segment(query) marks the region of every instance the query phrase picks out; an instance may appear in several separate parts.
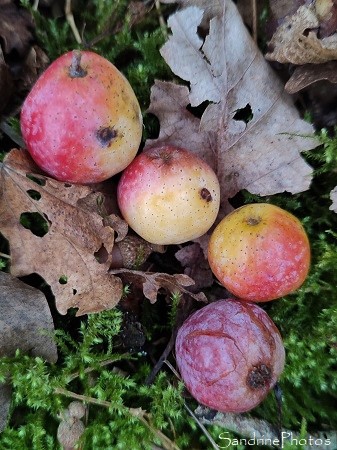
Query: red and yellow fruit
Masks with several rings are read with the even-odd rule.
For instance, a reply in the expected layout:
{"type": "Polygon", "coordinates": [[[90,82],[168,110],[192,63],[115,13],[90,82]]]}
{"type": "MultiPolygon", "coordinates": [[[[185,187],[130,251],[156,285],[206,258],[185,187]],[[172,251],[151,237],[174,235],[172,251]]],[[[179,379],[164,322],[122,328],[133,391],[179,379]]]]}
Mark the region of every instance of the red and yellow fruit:
{"type": "Polygon", "coordinates": [[[218,224],[211,236],[208,251],[208,258],[211,269],[222,285],[240,299],[258,302],[269,301],[287,295],[300,287],[306,278],[310,267],[310,247],[308,237],[300,221],[290,213],[274,205],[260,203],[246,205],[230,213],[218,224]]]}
{"type": "Polygon", "coordinates": [[[142,133],[142,118],[138,101],[128,81],[112,63],[94,52],[86,51],[72,51],[61,56],[50,65],[37,81],[23,104],[21,115],[21,126],[22,134],[28,150],[35,161],[43,170],[56,179],[69,182],[88,184],[102,181],[123,170],[134,158],[138,150],[142,133]]]}
{"type": "Polygon", "coordinates": [[[200,236],[207,232],[214,222],[218,213],[220,202],[220,188],[218,180],[213,170],[202,160],[192,153],[184,149],[166,145],[145,150],[133,160],[123,173],[119,182],[117,195],[119,207],[124,218],[131,228],[144,239],[153,244],[179,244],[200,236]]]}

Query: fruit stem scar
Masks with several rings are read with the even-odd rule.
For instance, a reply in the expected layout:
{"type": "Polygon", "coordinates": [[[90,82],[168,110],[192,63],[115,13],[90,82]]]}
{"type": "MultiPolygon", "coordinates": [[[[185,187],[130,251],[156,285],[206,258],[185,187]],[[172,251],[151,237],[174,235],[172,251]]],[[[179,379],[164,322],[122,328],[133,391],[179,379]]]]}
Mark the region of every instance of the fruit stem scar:
{"type": "Polygon", "coordinates": [[[80,65],[82,56],[81,52],[75,49],[72,53],[72,60],[71,64],[69,68],[69,76],[72,78],[82,78],[86,76],[87,75],[87,71],[80,65]]]}
{"type": "Polygon", "coordinates": [[[267,366],[264,364],[260,364],[258,365],[253,367],[251,371],[249,373],[247,378],[247,382],[249,386],[253,389],[259,389],[264,387],[268,385],[271,380],[272,376],[271,375],[271,369],[267,366]]]}
{"type": "Polygon", "coordinates": [[[206,200],[207,204],[208,203],[212,201],[212,196],[210,192],[207,188],[202,188],[200,192],[200,195],[202,199],[206,200]]]}
{"type": "Polygon", "coordinates": [[[111,143],[118,135],[117,131],[112,127],[106,126],[108,127],[102,127],[97,130],[96,135],[97,138],[101,145],[104,146],[108,147],[111,143]]]}

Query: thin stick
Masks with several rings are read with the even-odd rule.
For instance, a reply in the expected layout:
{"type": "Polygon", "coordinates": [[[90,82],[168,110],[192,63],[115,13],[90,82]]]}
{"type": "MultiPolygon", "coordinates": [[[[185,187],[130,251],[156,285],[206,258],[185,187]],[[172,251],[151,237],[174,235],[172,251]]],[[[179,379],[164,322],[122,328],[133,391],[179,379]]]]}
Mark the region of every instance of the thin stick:
{"type": "Polygon", "coordinates": [[[8,259],[11,259],[11,256],[3,253],[1,251],[0,253],[0,257],[8,259]]]}
{"type": "Polygon", "coordinates": [[[71,7],[71,0],[66,0],[65,7],[65,13],[66,19],[69,24],[74,35],[75,39],[78,44],[80,44],[82,43],[82,39],[80,35],[76,25],[75,22],[71,7]]]}
{"type": "MultiPolygon", "coordinates": [[[[181,449],[164,434],[159,430],[153,427],[149,421],[149,416],[145,411],[140,408],[130,408],[124,407],[125,411],[134,417],[138,418],[148,429],[160,439],[163,446],[165,450],[179,450],[181,449]]],[[[78,394],[74,392],[67,390],[63,388],[55,388],[54,392],[58,394],[84,402],[101,406],[109,408],[115,405],[114,403],[107,401],[84,395],[78,394]]],[[[118,408],[122,408],[122,406],[118,404],[118,408]]]]}
{"type": "Polygon", "coordinates": [[[168,36],[167,27],[164,18],[162,14],[160,4],[160,0],[155,0],[155,6],[157,11],[159,23],[160,27],[165,38],[166,40],[168,36]]]}
{"type": "Polygon", "coordinates": [[[257,43],[257,7],[256,0],[251,0],[252,12],[252,33],[254,42],[257,43]]]}

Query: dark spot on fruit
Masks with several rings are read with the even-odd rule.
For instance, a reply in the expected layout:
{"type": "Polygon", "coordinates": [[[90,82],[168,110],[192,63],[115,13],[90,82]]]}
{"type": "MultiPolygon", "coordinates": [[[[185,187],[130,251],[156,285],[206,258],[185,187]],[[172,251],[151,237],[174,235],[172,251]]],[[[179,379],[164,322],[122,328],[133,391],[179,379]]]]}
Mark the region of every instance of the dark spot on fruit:
{"type": "Polygon", "coordinates": [[[109,127],[102,127],[96,132],[96,136],[101,145],[105,147],[109,147],[114,139],[118,136],[118,134],[116,130],[112,127],[107,126],[109,127]]]}
{"type": "Polygon", "coordinates": [[[210,192],[207,188],[202,188],[200,192],[200,195],[202,199],[206,200],[207,204],[208,203],[212,201],[212,196],[210,192]]]}
{"type": "Polygon", "coordinates": [[[254,226],[258,225],[261,221],[261,218],[259,217],[249,217],[246,219],[246,223],[249,225],[254,226]]]}
{"type": "Polygon", "coordinates": [[[264,364],[260,364],[258,365],[253,367],[253,368],[249,373],[247,378],[247,382],[249,386],[253,389],[259,389],[268,386],[270,382],[272,377],[271,374],[271,369],[267,366],[264,364]]]}

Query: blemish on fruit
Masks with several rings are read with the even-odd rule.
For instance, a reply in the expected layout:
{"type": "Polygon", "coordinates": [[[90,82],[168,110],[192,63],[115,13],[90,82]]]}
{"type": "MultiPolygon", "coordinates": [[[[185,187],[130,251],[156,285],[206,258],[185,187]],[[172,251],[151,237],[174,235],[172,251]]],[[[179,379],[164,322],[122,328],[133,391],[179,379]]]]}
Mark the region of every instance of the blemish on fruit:
{"type": "Polygon", "coordinates": [[[96,132],[96,136],[101,145],[105,147],[109,147],[114,139],[118,136],[118,135],[117,131],[112,127],[107,126],[109,127],[102,127],[96,132]]]}
{"type": "Polygon", "coordinates": [[[261,217],[257,216],[259,217],[249,217],[246,219],[246,223],[251,226],[255,226],[259,224],[261,221],[261,217]]]}
{"type": "Polygon", "coordinates": [[[206,200],[207,204],[208,203],[212,201],[212,196],[210,192],[207,188],[202,188],[200,192],[200,195],[202,199],[206,200]]]}
{"type": "Polygon", "coordinates": [[[248,375],[247,380],[248,385],[252,388],[255,389],[259,389],[269,385],[270,382],[272,378],[271,371],[269,367],[264,364],[259,364],[252,369],[248,375]]]}

